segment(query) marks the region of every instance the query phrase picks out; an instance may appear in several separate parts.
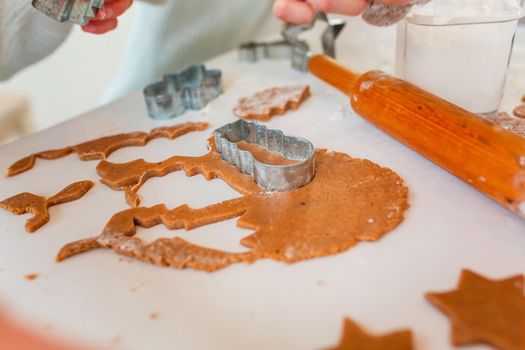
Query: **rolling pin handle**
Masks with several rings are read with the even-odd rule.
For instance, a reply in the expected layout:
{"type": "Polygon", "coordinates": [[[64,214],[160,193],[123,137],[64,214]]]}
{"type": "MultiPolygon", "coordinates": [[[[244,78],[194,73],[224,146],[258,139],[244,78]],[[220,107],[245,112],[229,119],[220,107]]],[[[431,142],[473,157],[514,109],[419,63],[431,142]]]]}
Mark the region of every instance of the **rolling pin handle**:
{"type": "Polygon", "coordinates": [[[336,88],[346,95],[351,97],[355,84],[361,75],[339,64],[332,58],[325,55],[314,55],[309,62],[309,71],[316,76],[330,85],[336,88]]]}

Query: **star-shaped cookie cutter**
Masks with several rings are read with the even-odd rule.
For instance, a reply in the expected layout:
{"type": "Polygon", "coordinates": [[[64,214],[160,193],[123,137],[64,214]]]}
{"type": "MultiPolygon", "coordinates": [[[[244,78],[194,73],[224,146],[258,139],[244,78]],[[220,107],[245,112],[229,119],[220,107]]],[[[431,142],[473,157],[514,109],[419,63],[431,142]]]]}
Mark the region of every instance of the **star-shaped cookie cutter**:
{"type": "MultiPolygon", "coordinates": [[[[244,43],[239,46],[239,59],[244,62],[249,62],[253,63],[265,59],[275,60],[282,59],[290,59],[294,52],[294,46],[284,40],[277,40],[279,41],[267,42],[250,42],[244,43]]],[[[309,49],[308,45],[305,41],[301,41],[297,44],[309,49]]]]}
{"type": "Polygon", "coordinates": [[[335,42],[337,38],[346,25],[345,21],[338,19],[329,19],[325,13],[319,12],[316,16],[313,22],[307,25],[288,25],[281,33],[284,40],[269,42],[250,42],[240,45],[239,50],[239,57],[241,61],[250,62],[254,62],[265,59],[291,59],[291,64],[294,69],[304,72],[308,71],[308,65],[309,59],[312,55],[310,47],[306,41],[298,39],[300,34],[313,28],[318,19],[327,23],[327,28],[323,33],[321,38],[323,49],[323,53],[331,57],[335,58],[335,42]]]}
{"type": "Polygon", "coordinates": [[[198,110],[203,108],[212,100],[219,96],[223,92],[222,81],[222,74],[220,70],[207,70],[204,65],[194,65],[176,74],[165,75],[162,81],[147,86],[143,91],[149,116],[154,119],[170,119],[182,115],[188,110],[198,110]]]}
{"type": "Polygon", "coordinates": [[[96,16],[97,10],[101,8],[103,5],[104,0],[32,0],[32,6],[48,16],[49,17],[59,22],[68,22],[82,25],[86,25],[90,20],[96,16]]]}
{"type": "Polygon", "coordinates": [[[325,12],[318,12],[311,24],[303,25],[293,25],[289,26],[285,29],[281,33],[286,42],[290,43],[294,48],[294,53],[292,56],[292,67],[301,71],[307,71],[309,59],[313,54],[309,48],[302,45],[299,36],[304,32],[313,29],[317,22],[318,21],[326,22],[327,26],[321,37],[322,48],[325,55],[335,58],[336,56],[336,48],[335,44],[336,40],[346,25],[344,20],[336,18],[329,18],[325,12]]]}
{"type": "Polygon", "coordinates": [[[228,124],[215,130],[213,134],[217,151],[223,159],[237,167],[243,173],[250,175],[259,186],[270,192],[281,192],[290,191],[304,186],[311,182],[315,174],[315,148],[311,142],[303,138],[284,135],[282,131],[269,129],[258,123],[244,121],[240,119],[236,122],[228,124]],[[240,150],[237,144],[240,140],[260,146],[270,152],[278,152],[286,159],[298,161],[294,164],[281,166],[265,164],[257,160],[249,151],[240,150]]]}

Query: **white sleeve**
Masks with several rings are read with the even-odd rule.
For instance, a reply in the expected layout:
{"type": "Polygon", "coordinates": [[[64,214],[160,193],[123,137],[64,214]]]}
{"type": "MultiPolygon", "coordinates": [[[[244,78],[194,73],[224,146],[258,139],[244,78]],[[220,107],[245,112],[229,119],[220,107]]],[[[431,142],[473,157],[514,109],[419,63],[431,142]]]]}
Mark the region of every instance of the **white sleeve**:
{"type": "Polygon", "coordinates": [[[6,80],[22,69],[42,59],[52,53],[67,38],[73,25],[64,23],[59,23],[49,18],[32,7],[30,0],[0,0],[0,80],[6,80]]]}

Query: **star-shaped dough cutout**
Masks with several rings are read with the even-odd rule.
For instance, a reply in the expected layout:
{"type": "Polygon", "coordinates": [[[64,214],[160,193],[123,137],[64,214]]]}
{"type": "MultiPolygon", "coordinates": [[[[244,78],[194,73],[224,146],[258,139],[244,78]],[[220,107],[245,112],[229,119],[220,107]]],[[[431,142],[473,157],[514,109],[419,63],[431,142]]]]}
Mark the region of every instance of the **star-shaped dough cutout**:
{"type": "Polygon", "coordinates": [[[524,287],[525,277],[521,275],[502,280],[493,280],[487,279],[469,270],[463,270],[458,288],[453,291],[442,293],[429,293],[425,296],[431,303],[445,313],[450,319],[452,323],[452,343],[457,346],[472,344],[485,343],[493,346],[501,350],[520,350],[525,349],[525,302],[524,287]]]}
{"type": "Polygon", "coordinates": [[[410,331],[406,330],[380,336],[376,336],[369,334],[364,331],[356,324],[352,320],[347,318],[344,322],[344,328],[342,337],[339,344],[335,347],[326,350],[412,350],[412,335],[410,331]]]}

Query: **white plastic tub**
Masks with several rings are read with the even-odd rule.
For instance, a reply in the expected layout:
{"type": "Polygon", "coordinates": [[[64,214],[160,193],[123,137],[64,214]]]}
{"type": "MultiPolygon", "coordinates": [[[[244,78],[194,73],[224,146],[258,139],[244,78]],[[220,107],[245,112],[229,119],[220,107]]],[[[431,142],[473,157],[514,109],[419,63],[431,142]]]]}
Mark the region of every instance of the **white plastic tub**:
{"type": "Polygon", "coordinates": [[[415,7],[403,22],[399,24],[396,64],[397,75],[406,80],[475,113],[488,113],[496,111],[500,104],[515,34],[519,19],[524,15],[520,0],[435,0],[424,6],[415,7]]]}

